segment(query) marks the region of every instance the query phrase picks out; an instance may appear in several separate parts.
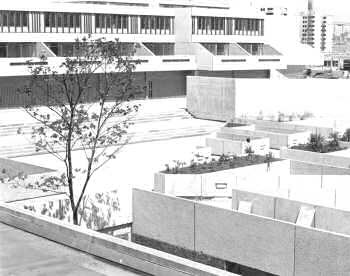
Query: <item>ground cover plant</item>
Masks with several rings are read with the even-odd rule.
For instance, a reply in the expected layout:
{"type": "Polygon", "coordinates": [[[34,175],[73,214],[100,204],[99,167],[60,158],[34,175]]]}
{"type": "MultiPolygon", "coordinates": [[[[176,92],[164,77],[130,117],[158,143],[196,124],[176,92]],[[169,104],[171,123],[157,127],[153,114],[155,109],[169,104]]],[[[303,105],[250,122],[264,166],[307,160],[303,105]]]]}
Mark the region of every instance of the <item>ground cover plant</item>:
{"type": "Polygon", "coordinates": [[[335,132],[330,135],[328,139],[321,135],[316,133],[317,134],[312,134],[310,135],[308,143],[304,144],[302,144],[292,147],[292,149],[296,149],[301,150],[315,152],[323,153],[332,152],[343,150],[346,148],[340,146],[339,143],[339,133],[335,132]]]}
{"type": "Polygon", "coordinates": [[[246,156],[234,156],[222,155],[218,157],[205,158],[204,162],[199,162],[192,160],[190,164],[184,163],[186,162],[174,161],[174,166],[170,166],[169,164],[166,164],[166,169],[161,173],[172,174],[199,174],[215,172],[225,170],[232,169],[254,165],[263,164],[265,163],[267,166],[267,172],[269,169],[272,162],[280,161],[282,159],[274,158],[271,153],[264,156],[255,154],[251,151],[249,149],[246,156]]]}

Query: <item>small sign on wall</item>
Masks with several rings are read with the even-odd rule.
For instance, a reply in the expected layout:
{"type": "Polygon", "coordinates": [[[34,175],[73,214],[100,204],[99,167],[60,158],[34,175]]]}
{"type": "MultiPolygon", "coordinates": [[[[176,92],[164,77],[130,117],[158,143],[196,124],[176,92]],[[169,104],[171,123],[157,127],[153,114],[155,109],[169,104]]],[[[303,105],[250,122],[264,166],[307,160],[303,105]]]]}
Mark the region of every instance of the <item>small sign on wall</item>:
{"type": "Polygon", "coordinates": [[[240,201],[239,204],[238,208],[238,212],[249,214],[251,214],[252,208],[252,202],[244,201],[240,201]]]}
{"type": "Polygon", "coordinates": [[[301,206],[296,223],[298,225],[309,227],[313,227],[312,226],[314,220],[315,210],[313,207],[304,206],[301,206]]]}

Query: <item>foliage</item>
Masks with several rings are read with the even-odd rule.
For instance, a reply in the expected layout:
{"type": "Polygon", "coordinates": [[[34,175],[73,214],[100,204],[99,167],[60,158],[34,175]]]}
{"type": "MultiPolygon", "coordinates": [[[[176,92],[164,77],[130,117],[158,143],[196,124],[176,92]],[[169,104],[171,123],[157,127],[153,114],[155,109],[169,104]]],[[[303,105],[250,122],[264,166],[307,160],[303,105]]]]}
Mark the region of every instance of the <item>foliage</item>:
{"type": "Polygon", "coordinates": [[[330,146],[335,147],[339,147],[339,132],[335,132],[337,131],[333,132],[329,135],[330,140],[329,142],[330,146]]]}
{"type": "Polygon", "coordinates": [[[252,159],[254,154],[254,151],[251,145],[247,145],[245,149],[245,153],[247,154],[247,159],[252,159]]]}
{"type": "Polygon", "coordinates": [[[310,136],[309,141],[309,143],[313,151],[317,151],[321,152],[323,150],[324,142],[325,144],[325,139],[322,135],[317,133],[315,134],[312,133],[310,136]]]}
{"type": "Polygon", "coordinates": [[[304,144],[301,144],[297,146],[294,146],[293,149],[298,149],[307,151],[318,152],[322,153],[338,151],[343,149],[339,144],[339,133],[335,132],[333,133],[332,133],[328,139],[324,139],[326,138],[320,134],[316,133],[317,134],[311,134],[308,143],[304,144]]]}
{"type": "MultiPolygon", "coordinates": [[[[116,223],[113,214],[120,210],[119,203],[116,190],[108,193],[98,193],[92,198],[86,195],[83,198],[83,203],[79,208],[79,225],[83,225],[90,229],[99,230],[114,224],[116,223]]],[[[49,201],[44,203],[28,204],[24,204],[24,209],[40,213],[47,216],[70,222],[73,217],[69,199],[60,199],[55,201],[49,201]]]]}
{"type": "Polygon", "coordinates": [[[341,138],[342,141],[350,142],[350,128],[347,128],[341,138]]]}
{"type": "Polygon", "coordinates": [[[25,107],[26,112],[41,125],[32,128],[31,137],[35,144],[37,151],[45,151],[64,163],[65,171],[61,176],[45,182],[49,189],[64,188],[69,198],[74,224],[78,224],[79,209],[84,199],[86,189],[94,173],[109,161],[115,157],[121,145],[127,144],[128,140],[125,136],[131,123],[131,114],[138,111],[138,105],[133,105],[129,102],[135,95],[136,88],[133,83],[133,72],[137,62],[131,59],[132,51],[125,57],[125,48],[118,40],[110,41],[103,39],[94,40],[89,38],[75,41],[74,48],[74,57],[66,57],[59,67],[43,64],[30,67],[31,73],[31,80],[29,85],[21,91],[28,97],[28,103],[25,107]],[[85,160],[74,159],[73,150],[81,149],[84,153],[85,160]],[[90,99],[94,101],[90,104],[86,103],[90,99]],[[117,147],[109,147],[113,145],[120,145],[117,147]],[[39,108],[38,104],[43,104],[39,108]]]}
{"type": "MultiPolygon", "coordinates": [[[[214,172],[224,170],[238,168],[247,166],[260,164],[267,163],[267,159],[268,161],[270,163],[280,160],[273,157],[272,154],[268,156],[270,157],[265,156],[257,155],[252,154],[250,158],[248,158],[245,156],[236,156],[222,155],[218,157],[211,159],[207,158],[202,162],[196,162],[193,158],[188,166],[185,162],[181,162],[181,167],[174,168],[167,164],[166,169],[163,173],[172,174],[198,174],[214,172]]],[[[173,165],[176,166],[176,163],[173,165]]]]}

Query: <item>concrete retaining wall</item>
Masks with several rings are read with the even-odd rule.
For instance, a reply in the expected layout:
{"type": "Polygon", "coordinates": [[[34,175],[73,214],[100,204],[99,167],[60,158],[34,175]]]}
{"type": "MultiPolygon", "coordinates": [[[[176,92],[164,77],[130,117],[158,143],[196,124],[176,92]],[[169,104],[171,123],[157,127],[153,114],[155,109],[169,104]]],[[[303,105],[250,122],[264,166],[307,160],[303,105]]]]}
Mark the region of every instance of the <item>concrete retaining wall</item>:
{"type": "Polygon", "coordinates": [[[237,79],[223,78],[201,77],[187,77],[187,107],[191,113],[200,118],[226,121],[234,117],[249,116],[258,116],[261,112],[265,115],[283,113],[287,114],[298,113],[303,113],[308,110],[316,115],[324,116],[341,117],[350,116],[350,112],[347,103],[350,102],[350,95],[347,90],[350,84],[350,80],[314,79],[237,79]],[[335,105],[338,108],[328,108],[335,105]]]}
{"type": "Polygon", "coordinates": [[[207,137],[206,140],[206,146],[212,147],[212,154],[217,155],[236,155],[240,156],[245,154],[245,149],[249,146],[251,147],[255,154],[264,155],[268,153],[270,148],[269,143],[269,139],[267,138],[251,139],[249,144],[245,141],[239,140],[231,140],[227,139],[207,137]]]}
{"type": "MultiPolygon", "coordinates": [[[[293,174],[350,174],[350,158],[337,155],[333,155],[330,153],[321,153],[298,150],[293,149],[281,148],[280,153],[280,158],[290,159],[292,164],[291,166],[293,174]]],[[[339,154],[339,152],[336,153],[339,154]]]]}
{"type": "Polygon", "coordinates": [[[296,227],[295,248],[295,275],[300,276],[336,275],[350,275],[350,263],[349,259],[350,245],[350,237],[324,231],[317,231],[310,229],[300,227],[296,227]]]}
{"type": "Polygon", "coordinates": [[[334,132],[334,129],[330,127],[323,127],[310,124],[311,125],[305,124],[298,124],[294,122],[282,122],[263,120],[245,119],[241,118],[237,118],[232,121],[239,123],[250,124],[251,124],[255,125],[258,130],[269,128],[292,130],[296,132],[301,132],[308,131],[312,133],[315,133],[323,135],[321,136],[329,137],[330,134],[334,132]]]}
{"type": "Polygon", "coordinates": [[[177,245],[185,249],[194,250],[194,237],[188,233],[194,233],[194,207],[193,202],[179,199],[172,197],[163,197],[158,194],[139,190],[140,191],[133,192],[133,223],[133,232],[137,234],[167,243],[177,245]],[[176,231],[169,231],[169,229],[176,229],[176,231]]]}
{"type": "Polygon", "coordinates": [[[253,131],[249,130],[241,130],[233,128],[223,128],[222,131],[218,132],[217,135],[218,138],[228,139],[232,139],[236,135],[240,135],[256,137],[256,136],[269,138],[271,148],[275,148],[279,149],[283,147],[288,147],[293,146],[298,144],[302,144],[307,142],[310,136],[310,132],[299,132],[288,134],[283,133],[271,132],[267,130],[257,130],[253,131]]]}
{"type": "Polygon", "coordinates": [[[187,76],[187,108],[191,114],[198,118],[216,120],[227,121],[235,116],[235,110],[234,91],[235,83],[234,79],[228,78],[222,78],[187,76]]]}
{"type": "Polygon", "coordinates": [[[243,265],[278,275],[293,275],[294,257],[294,225],[264,218],[235,212],[201,204],[196,204],[195,235],[196,239],[196,250],[225,260],[229,260],[243,265]]]}
{"type": "Polygon", "coordinates": [[[113,263],[120,264],[151,275],[167,275],[174,276],[203,275],[208,276],[223,275],[228,276],[233,274],[204,265],[156,250],[91,230],[84,229],[80,227],[64,223],[58,220],[39,215],[35,215],[31,212],[15,208],[7,204],[0,203],[0,221],[6,224],[73,248],[104,259],[113,263]]]}
{"type": "MultiPolygon", "coordinates": [[[[156,230],[159,236],[177,235],[177,231],[182,230],[167,222],[178,212],[173,208],[168,210],[168,218],[158,230],[154,227],[154,223],[160,223],[155,217],[162,214],[162,208],[164,200],[169,201],[172,206],[173,199],[186,205],[190,202],[194,207],[190,215],[194,215],[194,231],[186,234],[193,236],[195,250],[211,256],[279,275],[348,275],[350,271],[350,236],[343,235],[312,228],[307,228],[283,221],[219,208],[192,201],[188,201],[159,194],[155,197],[149,192],[142,192],[138,190],[133,191],[145,197],[149,197],[153,200],[147,200],[147,204],[153,205],[152,209],[153,214],[148,216],[152,220],[143,220],[143,224],[133,231],[141,235],[147,232],[148,226],[156,230]]],[[[277,212],[276,217],[290,221],[295,222],[302,203],[287,201],[282,201],[290,205],[275,203],[281,208],[288,209],[285,213],[277,212]]],[[[134,202],[134,211],[143,213],[144,201],[134,202]]],[[[256,201],[260,207],[265,203],[271,207],[271,199],[266,197],[256,201]]],[[[327,213],[318,206],[312,206],[326,219],[334,214],[327,213]]],[[[339,219],[339,224],[344,216],[337,216],[333,219],[339,219]]],[[[243,195],[238,195],[239,198],[246,199],[243,195]]],[[[318,219],[317,215],[315,222],[317,227],[318,219]]]]}
{"type": "Polygon", "coordinates": [[[290,168],[290,160],[283,160],[281,161],[271,162],[270,169],[267,173],[267,164],[262,164],[249,166],[227,170],[224,170],[211,173],[199,174],[174,174],[156,173],[154,177],[154,191],[179,196],[185,196],[189,197],[200,196],[205,196],[209,197],[218,196],[223,196],[230,197],[232,188],[235,183],[235,176],[245,175],[260,174],[274,175],[289,174],[290,168]],[[217,183],[223,183],[227,184],[226,189],[217,188],[217,183]]]}

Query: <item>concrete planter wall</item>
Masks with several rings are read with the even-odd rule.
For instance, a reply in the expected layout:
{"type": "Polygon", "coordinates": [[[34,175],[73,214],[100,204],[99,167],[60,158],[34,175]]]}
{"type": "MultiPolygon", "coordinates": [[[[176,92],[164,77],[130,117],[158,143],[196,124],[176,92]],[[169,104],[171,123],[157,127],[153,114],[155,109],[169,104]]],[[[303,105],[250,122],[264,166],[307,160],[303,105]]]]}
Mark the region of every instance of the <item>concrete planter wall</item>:
{"type": "MultiPolygon", "coordinates": [[[[193,197],[203,196],[203,197],[226,196],[231,196],[232,189],[235,184],[235,176],[258,174],[267,174],[267,164],[258,164],[260,165],[255,165],[209,173],[199,174],[176,174],[156,173],[154,177],[154,191],[178,196],[193,197]]],[[[282,160],[280,161],[272,162],[268,174],[274,175],[289,174],[290,170],[290,160],[282,160]]]]}
{"type": "Polygon", "coordinates": [[[104,259],[112,263],[121,264],[132,269],[152,275],[172,275],[176,276],[193,275],[202,275],[207,276],[224,275],[229,276],[234,274],[182,258],[127,241],[94,231],[85,229],[81,227],[62,222],[57,219],[50,218],[27,211],[16,208],[7,204],[0,203],[0,222],[1,222],[41,237],[70,247],[104,259]]]}
{"type": "Polygon", "coordinates": [[[278,275],[302,276],[317,275],[349,275],[350,239],[348,225],[342,222],[350,220],[349,213],[322,207],[317,207],[316,214],[316,223],[325,230],[306,227],[289,222],[289,220],[295,221],[301,203],[276,199],[275,204],[272,198],[264,198],[256,202],[262,209],[265,204],[270,207],[267,210],[278,220],[254,214],[248,214],[211,206],[201,203],[150,192],[133,190],[133,233],[154,239],[219,258],[278,275]],[[347,234],[338,234],[330,231],[340,231],[347,234]],[[280,210],[275,215],[273,209],[280,210]]]}
{"type": "Polygon", "coordinates": [[[350,157],[342,156],[339,155],[338,151],[336,156],[331,153],[322,153],[312,152],[294,149],[282,148],[280,151],[280,158],[291,159],[292,174],[295,167],[294,173],[307,174],[314,174],[313,172],[315,168],[320,168],[320,174],[328,174],[332,175],[345,174],[350,174],[350,157]],[[310,168],[308,169],[307,165],[310,165],[310,168]],[[299,165],[301,163],[306,165],[299,165]]]}
{"type": "Polygon", "coordinates": [[[264,155],[268,153],[270,148],[269,138],[252,138],[249,144],[245,141],[238,138],[233,140],[217,138],[206,138],[206,146],[211,147],[212,154],[217,155],[236,155],[240,156],[245,154],[245,151],[248,146],[251,146],[255,154],[264,155]]]}
{"type": "Polygon", "coordinates": [[[322,127],[310,124],[306,125],[302,124],[298,124],[294,122],[286,121],[288,122],[281,122],[265,120],[242,119],[241,119],[237,118],[233,122],[244,124],[251,124],[255,125],[256,130],[261,130],[271,128],[279,129],[290,130],[298,132],[310,131],[312,133],[316,133],[326,137],[329,137],[330,134],[334,132],[334,129],[330,127],[322,127]]]}
{"type": "Polygon", "coordinates": [[[246,123],[248,124],[238,122],[236,123],[235,121],[232,123],[237,124],[238,124],[237,126],[229,127],[228,128],[227,124],[223,127],[220,128],[221,131],[225,132],[225,130],[238,129],[245,130],[249,130],[254,131],[256,128],[254,124],[246,123]],[[239,125],[240,124],[242,125],[239,125]]]}
{"type": "Polygon", "coordinates": [[[274,132],[266,130],[257,130],[253,131],[249,130],[243,130],[231,128],[230,129],[226,128],[222,128],[220,132],[216,133],[218,138],[231,139],[236,135],[252,136],[252,137],[256,136],[265,137],[270,139],[270,147],[279,149],[282,147],[289,147],[305,143],[307,142],[310,136],[310,132],[309,131],[290,133],[283,133],[274,132]]]}

